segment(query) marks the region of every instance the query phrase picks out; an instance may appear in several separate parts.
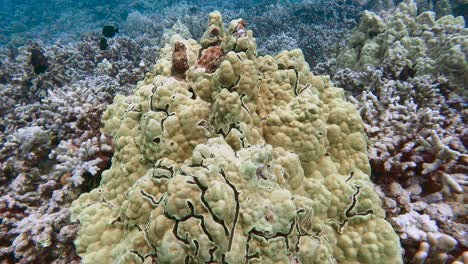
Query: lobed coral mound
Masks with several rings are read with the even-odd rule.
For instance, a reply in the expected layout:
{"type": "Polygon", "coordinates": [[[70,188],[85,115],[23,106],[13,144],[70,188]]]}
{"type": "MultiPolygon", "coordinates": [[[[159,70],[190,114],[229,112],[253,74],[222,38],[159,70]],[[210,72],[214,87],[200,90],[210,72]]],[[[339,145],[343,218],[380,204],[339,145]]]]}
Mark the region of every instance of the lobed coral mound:
{"type": "Polygon", "coordinates": [[[300,50],[284,51],[276,56],[257,57],[255,40],[245,21],[240,19],[231,22],[228,29],[224,29],[221,14],[210,13],[208,29],[199,43],[175,35],[161,51],[160,58],[155,67],[137,87],[133,95],[116,97],[103,116],[103,132],[114,138],[115,150],[111,168],[103,173],[100,187],[84,194],[72,204],[72,221],[80,220],[81,228],[75,244],[84,263],[233,263],[402,263],[399,239],[388,222],[384,221],[384,210],[369,178],[370,168],[366,151],[366,140],[362,120],[352,104],[345,101],[343,90],[332,86],[328,78],[313,75],[300,50]]]}
{"type": "Polygon", "coordinates": [[[364,70],[368,67],[384,67],[387,77],[405,81],[411,78],[427,78],[431,81],[444,82],[457,88],[450,96],[454,100],[461,96],[468,99],[468,93],[464,88],[468,82],[468,60],[466,55],[468,51],[468,30],[465,26],[465,22],[462,16],[455,17],[448,15],[436,18],[436,13],[431,11],[422,12],[418,15],[417,3],[413,0],[407,0],[397,6],[393,13],[382,17],[373,12],[365,11],[362,16],[360,24],[352,35],[347,47],[337,59],[337,68],[350,68],[354,70],[364,70]]]}
{"type": "Polygon", "coordinates": [[[347,91],[349,100],[357,105],[365,126],[368,138],[369,157],[375,182],[379,185],[380,193],[389,220],[399,235],[404,249],[404,261],[411,263],[466,263],[468,259],[468,245],[466,213],[466,201],[468,190],[468,111],[466,106],[468,75],[468,32],[463,17],[441,16],[439,12],[420,12],[421,8],[414,0],[405,0],[394,11],[379,14],[365,11],[358,27],[353,33],[346,48],[336,60],[336,71],[332,80],[347,91]]]}

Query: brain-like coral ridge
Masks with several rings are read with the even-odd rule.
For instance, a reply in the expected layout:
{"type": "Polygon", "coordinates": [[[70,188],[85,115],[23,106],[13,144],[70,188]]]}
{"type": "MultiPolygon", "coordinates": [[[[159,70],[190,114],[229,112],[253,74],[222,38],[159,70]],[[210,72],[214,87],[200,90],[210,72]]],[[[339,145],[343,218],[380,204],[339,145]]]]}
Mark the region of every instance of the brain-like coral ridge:
{"type": "Polygon", "coordinates": [[[328,78],[313,75],[300,50],[285,51],[276,56],[257,57],[255,40],[245,21],[239,19],[231,22],[228,29],[224,29],[221,14],[215,12],[209,15],[209,26],[200,43],[176,35],[161,50],[157,64],[138,85],[133,95],[116,97],[103,116],[104,125],[103,132],[114,138],[115,151],[111,168],[103,173],[100,186],[76,200],[72,206],[72,221],[79,220],[81,227],[75,245],[84,263],[233,263],[377,263],[401,263],[401,250],[398,238],[389,223],[384,220],[384,211],[369,179],[370,169],[366,152],[366,141],[360,116],[352,105],[344,100],[343,90],[332,86],[328,78]]]}

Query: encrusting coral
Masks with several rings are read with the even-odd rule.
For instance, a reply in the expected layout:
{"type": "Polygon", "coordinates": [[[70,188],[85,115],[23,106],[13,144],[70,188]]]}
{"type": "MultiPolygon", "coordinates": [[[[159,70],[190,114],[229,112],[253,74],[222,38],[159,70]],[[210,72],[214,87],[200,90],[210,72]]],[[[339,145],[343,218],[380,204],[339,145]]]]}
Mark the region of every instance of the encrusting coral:
{"type": "Polygon", "coordinates": [[[352,104],[345,101],[343,89],[332,87],[328,77],[313,76],[300,50],[284,51],[276,56],[257,57],[255,40],[244,19],[233,20],[225,31],[220,13],[210,13],[209,26],[200,43],[175,35],[161,51],[155,67],[138,85],[133,95],[116,97],[103,116],[103,132],[113,137],[115,150],[111,168],[103,173],[100,186],[89,193],[83,194],[71,205],[72,220],[78,220],[81,226],[75,245],[83,263],[148,263],[153,260],[162,263],[373,263],[402,263],[399,239],[389,223],[385,221],[381,202],[369,179],[370,169],[362,120],[352,104]]]}

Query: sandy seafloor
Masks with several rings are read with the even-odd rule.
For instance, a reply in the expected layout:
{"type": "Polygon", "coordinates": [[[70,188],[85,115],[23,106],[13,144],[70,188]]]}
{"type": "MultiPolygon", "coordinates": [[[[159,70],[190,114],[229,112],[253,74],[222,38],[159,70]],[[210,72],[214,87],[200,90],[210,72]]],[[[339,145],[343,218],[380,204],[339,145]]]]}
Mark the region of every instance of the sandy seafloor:
{"type": "Polygon", "coordinates": [[[275,55],[284,50],[301,49],[313,73],[317,75],[327,75],[336,87],[344,88],[347,99],[354,104],[364,122],[373,181],[386,213],[386,220],[390,222],[400,238],[404,263],[468,263],[466,198],[468,163],[467,93],[468,73],[468,33],[465,23],[468,12],[468,3],[463,0],[420,0],[390,1],[386,0],[228,1],[111,1],[104,3],[92,1],[6,1],[0,1],[0,162],[0,263],[81,263],[74,244],[80,228],[79,222],[70,220],[70,206],[79,196],[99,186],[102,172],[110,167],[114,149],[113,138],[102,133],[102,114],[117,95],[128,95],[152,68],[158,59],[160,49],[175,34],[199,40],[206,28],[209,13],[217,9],[222,13],[225,24],[236,18],[243,18],[256,39],[258,55],[275,55]],[[119,32],[115,36],[103,37],[102,26],[116,26],[119,32]]]}

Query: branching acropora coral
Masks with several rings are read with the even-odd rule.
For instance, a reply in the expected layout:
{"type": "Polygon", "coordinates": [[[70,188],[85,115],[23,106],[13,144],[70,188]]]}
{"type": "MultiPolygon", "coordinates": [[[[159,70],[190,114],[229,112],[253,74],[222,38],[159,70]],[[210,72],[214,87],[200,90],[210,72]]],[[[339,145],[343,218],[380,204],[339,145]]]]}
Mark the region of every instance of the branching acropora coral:
{"type": "Polygon", "coordinates": [[[370,171],[362,120],[354,107],[344,100],[343,90],[332,86],[328,78],[313,75],[300,50],[284,51],[275,57],[257,57],[255,40],[245,21],[240,19],[231,22],[228,29],[224,30],[221,15],[215,12],[210,14],[208,29],[199,43],[175,35],[161,51],[158,63],[129,97],[117,96],[103,116],[104,125],[103,132],[114,138],[115,151],[111,168],[103,173],[100,186],[76,200],[72,206],[72,220],[80,221],[81,227],[76,243],[77,251],[85,263],[242,263],[402,263],[400,241],[389,223],[384,220],[384,210],[369,178],[370,171]]]}

